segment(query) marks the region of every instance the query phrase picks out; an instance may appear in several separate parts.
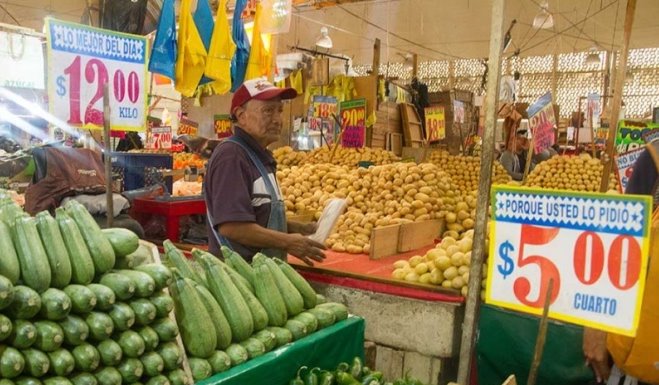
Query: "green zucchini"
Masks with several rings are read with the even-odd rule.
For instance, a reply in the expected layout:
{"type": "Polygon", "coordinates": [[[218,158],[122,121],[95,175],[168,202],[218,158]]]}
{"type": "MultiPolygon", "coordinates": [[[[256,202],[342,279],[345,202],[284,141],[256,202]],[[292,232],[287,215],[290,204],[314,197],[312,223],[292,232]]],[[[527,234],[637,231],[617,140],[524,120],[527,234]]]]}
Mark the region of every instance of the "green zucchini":
{"type": "Polygon", "coordinates": [[[43,245],[46,245],[45,250],[49,263],[51,274],[51,286],[55,288],[63,288],[71,282],[72,274],[72,268],[70,258],[57,222],[48,211],[43,211],[36,214],[35,219],[38,232],[43,245]]]}
{"type": "MultiPolygon", "coordinates": [[[[317,306],[319,304],[323,304],[328,302],[326,297],[320,294],[317,294],[316,297],[317,306]]],[[[306,304],[305,305],[306,307],[306,304]]]]}
{"type": "Polygon", "coordinates": [[[178,347],[176,343],[172,342],[165,342],[167,343],[161,344],[157,352],[162,358],[164,363],[165,370],[174,370],[179,368],[182,362],[183,358],[182,354],[178,347]]]}
{"type": "Polygon", "coordinates": [[[266,349],[263,343],[259,340],[255,338],[251,337],[246,340],[240,343],[248,352],[249,359],[253,359],[266,353],[266,349]]]}
{"type": "Polygon", "coordinates": [[[50,362],[50,368],[49,372],[53,375],[58,376],[66,376],[73,372],[75,368],[75,360],[72,354],[68,350],[64,349],[59,349],[48,353],[49,358],[50,362]]]}
{"type": "Polygon", "coordinates": [[[193,268],[191,265],[191,261],[187,260],[184,254],[177,248],[173,244],[170,240],[166,240],[162,243],[167,257],[170,262],[178,271],[183,277],[191,279],[203,285],[206,285],[205,277],[202,278],[193,268]]]}
{"type": "Polygon", "coordinates": [[[14,235],[14,239],[21,269],[21,279],[24,284],[32,288],[39,293],[43,292],[50,287],[51,281],[51,271],[46,253],[38,233],[35,219],[27,215],[16,218],[14,235]]]}
{"type": "Polygon", "coordinates": [[[121,257],[119,256],[116,257],[114,269],[134,269],[138,264],[136,258],[134,258],[133,254],[130,255],[121,257]]]}
{"type": "Polygon", "coordinates": [[[148,274],[155,282],[155,290],[159,291],[169,286],[173,279],[173,276],[169,268],[159,263],[151,263],[149,264],[145,264],[135,267],[135,270],[148,274]]]}
{"type": "Polygon", "coordinates": [[[0,341],[4,341],[6,339],[11,335],[13,327],[13,325],[10,319],[6,316],[2,314],[0,314],[0,341]]]}
{"type": "Polygon", "coordinates": [[[17,349],[27,349],[31,347],[36,341],[37,337],[37,330],[33,323],[21,319],[14,321],[11,334],[7,341],[10,345],[17,349]]]}
{"type": "Polygon", "coordinates": [[[281,294],[274,281],[274,279],[267,265],[263,264],[255,268],[256,278],[254,285],[255,287],[255,294],[266,310],[270,326],[283,326],[286,322],[287,318],[287,312],[285,304],[281,294]]]}
{"type": "Polygon", "coordinates": [[[156,349],[160,341],[158,335],[154,329],[148,326],[145,326],[137,330],[138,333],[145,343],[145,351],[150,352],[156,349]]]}
{"type": "Polygon", "coordinates": [[[212,264],[221,266],[226,267],[229,274],[234,281],[239,279],[253,294],[253,287],[251,283],[231,267],[228,263],[224,262],[212,254],[205,251],[193,248],[191,252],[195,261],[203,267],[204,261],[208,261],[212,264]]]}
{"type": "Polygon", "coordinates": [[[225,351],[230,358],[231,362],[231,366],[236,366],[241,364],[245,362],[250,358],[247,351],[244,347],[239,344],[232,344],[225,351]]]}
{"type": "Polygon", "coordinates": [[[72,301],[64,291],[54,288],[50,288],[41,294],[41,304],[40,315],[41,317],[49,320],[58,321],[67,317],[72,308],[72,301]]]}
{"type": "Polygon", "coordinates": [[[122,379],[122,383],[129,384],[139,381],[142,376],[144,372],[144,368],[142,363],[139,359],[135,358],[125,358],[117,367],[117,369],[121,375],[122,379]]]}
{"type": "Polygon", "coordinates": [[[131,264],[136,267],[145,264],[154,262],[154,258],[153,253],[151,247],[144,244],[139,244],[138,249],[134,252],[130,254],[125,257],[126,259],[131,261],[131,264]]]}
{"type": "Polygon", "coordinates": [[[318,328],[318,321],[314,315],[310,313],[306,312],[303,312],[292,318],[292,319],[297,320],[305,324],[307,331],[309,334],[315,332],[318,328]]]}
{"type": "Polygon", "coordinates": [[[102,365],[105,366],[115,366],[120,363],[123,357],[123,352],[119,344],[113,340],[108,339],[100,343],[97,348],[99,352],[102,365]]]}
{"type": "Polygon", "coordinates": [[[20,352],[23,354],[25,361],[25,365],[23,374],[28,375],[32,377],[40,378],[46,374],[49,370],[50,366],[50,362],[49,358],[45,353],[35,349],[27,349],[20,352]]]}
{"type": "Polygon", "coordinates": [[[349,314],[348,309],[346,306],[340,303],[333,302],[329,302],[317,306],[318,308],[328,310],[334,314],[336,318],[336,322],[341,321],[347,319],[349,314]]]}
{"type": "Polygon", "coordinates": [[[17,349],[10,347],[0,347],[0,378],[4,378],[11,379],[20,376],[24,369],[25,365],[25,360],[23,356],[17,349]]]}
{"type": "Polygon", "coordinates": [[[93,291],[86,286],[76,284],[72,284],[64,288],[64,291],[70,298],[72,306],[72,312],[78,314],[85,314],[91,312],[97,304],[97,299],[93,291]]]}
{"type": "Polygon", "coordinates": [[[90,284],[86,286],[93,292],[96,297],[96,304],[95,309],[99,311],[110,311],[116,302],[116,297],[114,292],[108,287],[104,285],[98,284],[90,284]]]}
{"type": "Polygon", "coordinates": [[[56,218],[71,264],[71,282],[75,284],[80,284],[85,285],[91,283],[95,275],[95,271],[92,258],[81,234],[75,222],[66,212],[61,206],[56,209],[56,218]]]}
{"type": "Polygon", "coordinates": [[[240,292],[231,279],[223,267],[202,260],[208,281],[208,288],[220,305],[222,310],[228,321],[231,330],[232,340],[236,342],[243,341],[253,334],[254,328],[254,321],[251,314],[250,309],[243,298],[240,292]]]}
{"type": "Polygon", "coordinates": [[[135,296],[141,298],[146,298],[150,296],[154,293],[156,285],[154,279],[148,274],[141,271],[133,270],[118,270],[117,272],[126,276],[130,278],[134,282],[135,286],[135,296]]]}
{"type": "Polygon", "coordinates": [[[293,267],[283,260],[278,259],[274,259],[274,261],[289,280],[296,288],[303,298],[305,309],[315,308],[318,299],[317,295],[311,286],[293,267]]]}
{"type": "Polygon", "coordinates": [[[217,342],[215,347],[218,349],[223,349],[231,344],[231,330],[228,322],[220,306],[207,288],[190,280],[192,284],[197,291],[206,309],[209,313],[215,329],[217,342]]]}
{"type": "Polygon", "coordinates": [[[59,324],[63,331],[64,335],[64,342],[68,345],[72,346],[76,346],[81,344],[85,342],[89,336],[90,330],[85,320],[77,316],[69,315],[63,320],[59,322],[59,324]]]}
{"type": "Polygon", "coordinates": [[[249,308],[254,324],[254,331],[258,331],[263,329],[268,326],[269,319],[267,311],[261,303],[256,297],[253,291],[251,290],[239,279],[240,275],[236,274],[231,275],[229,266],[224,268],[224,269],[228,274],[245,301],[245,302],[249,308]]]}
{"type": "Polygon", "coordinates": [[[264,345],[266,353],[272,350],[277,346],[277,340],[275,335],[271,330],[264,329],[255,334],[252,338],[259,340],[264,345]]]}
{"type": "Polygon", "coordinates": [[[34,324],[37,332],[37,336],[33,346],[34,347],[44,352],[52,352],[60,348],[64,341],[64,334],[62,328],[56,323],[52,321],[36,321],[34,324]]]}
{"type": "Polygon", "coordinates": [[[116,340],[123,352],[124,358],[137,358],[143,354],[145,350],[145,343],[141,336],[137,332],[130,330],[121,332],[121,333],[116,340]]]}
{"type": "Polygon", "coordinates": [[[149,326],[155,330],[158,336],[160,342],[169,342],[174,340],[179,334],[179,330],[176,323],[169,318],[162,318],[155,321],[149,326]]]}
{"type": "Polygon", "coordinates": [[[213,373],[212,372],[212,368],[208,361],[209,360],[198,358],[193,357],[189,359],[190,368],[194,381],[200,381],[210,377],[213,373]]]}
{"type": "MultiPolygon", "coordinates": [[[[1,310],[7,307],[12,303],[14,295],[14,287],[11,281],[6,277],[0,274],[0,310],[1,310]]],[[[0,261],[0,264],[5,262],[0,261]]]]}
{"type": "Polygon", "coordinates": [[[275,335],[277,347],[282,346],[287,344],[293,341],[293,336],[290,330],[280,327],[269,327],[265,330],[271,331],[275,335]]]}
{"type": "Polygon", "coordinates": [[[306,311],[311,314],[317,319],[318,323],[318,328],[321,329],[330,326],[336,322],[336,317],[333,312],[327,309],[317,307],[306,311]]]}
{"type": "Polygon", "coordinates": [[[114,329],[118,331],[122,331],[129,330],[135,323],[136,316],[134,311],[131,306],[127,304],[122,302],[118,302],[113,305],[112,310],[108,314],[113,321],[114,329]]]}
{"type": "Polygon", "coordinates": [[[139,245],[139,238],[135,233],[127,229],[121,228],[109,228],[101,230],[102,234],[110,243],[114,251],[116,257],[124,257],[136,251],[139,245]]]}
{"type": "Polygon", "coordinates": [[[67,378],[59,376],[55,377],[52,377],[44,380],[43,383],[45,385],[72,385],[72,384],[67,378]]]}
{"type": "Polygon", "coordinates": [[[213,374],[216,374],[228,370],[231,366],[231,360],[227,353],[220,350],[216,350],[212,356],[208,358],[208,361],[211,366],[213,374]]]}
{"type": "Polygon", "coordinates": [[[111,244],[103,234],[98,224],[84,206],[74,200],[71,200],[66,203],[65,208],[78,227],[92,258],[96,274],[102,274],[112,269],[115,263],[115,254],[111,244]]]}
{"type": "Polygon", "coordinates": [[[287,329],[291,332],[294,340],[298,340],[306,336],[308,332],[306,325],[302,322],[297,320],[291,319],[286,322],[285,327],[287,329]]]}
{"type": "Polygon", "coordinates": [[[98,385],[122,385],[122,377],[120,372],[116,368],[112,367],[105,367],[96,372],[95,376],[98,382],[98,385]]]}
{"type": "Polygon", "coordinates": [[[149,299],[154,305],[156,309],[156,315],[158,318],[167,317],[174,308],[174,302],[172,298],[167,294],[163,292],[159,292],[150,297],[149,299]]]}
{"type": "Polygon", "coordinates": [[[233,269],[246,279],[254,287],[256,277],[255,272],[251,265],[244,260],[241,255],[232,250],[226,246],[222,246],[221,249],[222,254],[226,260],[230,262],[233,269]]]}
{"type": "MultiPolygon", "coordinates": [[[[13,384],[18,385],[43,385],[43,384],[38,378],[32,377],[20,376],[22,377],[17,378],[13,384]]],[[[6,384],[2,381],[6,381],[4,380],[0,380],[0,385],[6,384]]]]}
{"type": "Polygon", "coordinates": [[[270,258],[265,258],[265,263],[268,267],[274,279],[275,283],[281,294],[285,304],[289,318],[295,316],[304,310],[304,301],[301,294],[276,263],[270,258]]]}
{"type": "Polygon", "coordinates": [[[5,311],[7,315],[14,319],[31,319],[39,313],[41,306],[41,296],[34,290],[27,286],[18,285],[14,287],[13,291],[14,295],[13,294],[14,299],[10,305],[5,311]]]}
{"type": "Polygon", "coordinates": [[[150,352],[143,355],[140,359],[143,365],[144,369],[144,374],[149,377],[153,377],[160,374],[164,369],[164,362],[162,358],[158,353],[154,352],[150,352]]]}
{"type": "Polygon", "coordinates": [[[122,274],[114,273],[107,273],[102,276],[100,280],[100,284],[104,285],[110,288],[114,292],[117,299],[122,300],[127,300],[133,297],[135,293],[136,289],[134,281],[128,277],[122,274]]]}
{"type": "Polygon", "coordinates": [[[11,230],[4,222],[0,221],[0,242],[3,246],[3,251],[0,255],[0,275],[3,276],[13,284],[17,283],[20,277],[20,266],[18,256],[14,246],[11,230]]]}
{"type": "Polygon", "coordinates": [[[129,304],[135,314],[135,320],[137,325],[144,326],[151,324],[155,320],[156,316],[156,308],[149,300],[144,298],[139,298],[141,299],[132,300],[129,304]]]}
{"type": "Polygon", "coordinates": [[[98,382],[96,378],[93,374],[89,373],[79,373],[71,379],[72,384],[75,385],[98,385],[98,382]]]}
{"type": "Polygon", "coordinates": [[[15,382],[8,379],[0,379],[0,385],[15,385],[15,382]]]}
{"type": "Polygon", "coordinates": [[[157,375],[157,376],[152,377],[143,385],[171,385],[168,378],[165,376],[161,375],[157,375]]]}
{"type": "Polygon", "coordinates": [[[104,313],[96,312],[92,312],[87,315],[85,320],[88,326],[90,331],[90,335],[92,339],[98,342],[103,341],[110,338],[114,330],[114,324],[112,318],[108,315],[104,313]]]}
{"type": "Polygon", "coordinates": [[[187,385],[192,381],[190,380],[182,369],[176,369],[167,373],[167,377],[169,380],[171,385],[187,385]]]}
{"type": "Polygon", "coordinates": [[[193,357],[205,358],[210,356],[216,348],[217,338],[211,317],[204,305],[197,291],[191,284],[189,279],[177,277],[172,284],[170,290],[175,303],[175,314],[185,348],[193,357]],[[200,334],[200,330],[205,331],[200,334]]]}
{"type": "Polygon", "coordinates": [[[75,366],[76,370],[83,372],[91,372],[95,370],[99,367],[100,363],[100,354],[98,350],[93,346],[86,343],[75,347],[71,352],[74,358],[75,362],[75,366]]]}

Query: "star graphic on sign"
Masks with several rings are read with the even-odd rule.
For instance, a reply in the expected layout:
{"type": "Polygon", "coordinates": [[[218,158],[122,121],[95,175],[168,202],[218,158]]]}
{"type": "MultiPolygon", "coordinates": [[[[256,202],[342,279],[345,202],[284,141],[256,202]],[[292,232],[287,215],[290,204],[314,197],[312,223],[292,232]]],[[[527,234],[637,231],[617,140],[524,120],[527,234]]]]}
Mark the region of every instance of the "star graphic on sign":
{"type": "Polygon", "coordinates": [[[635,214],[632,214],[632,218],[635,223],[638,219],[639,215],[637,213],[633,213],[635,214]]]}
{"type": "Polygon", "coordinates": [[[504,207],[504,203],[501,201],[500,200],[497,204],[497,209],[500,211],[502,211],[504,207]]]}

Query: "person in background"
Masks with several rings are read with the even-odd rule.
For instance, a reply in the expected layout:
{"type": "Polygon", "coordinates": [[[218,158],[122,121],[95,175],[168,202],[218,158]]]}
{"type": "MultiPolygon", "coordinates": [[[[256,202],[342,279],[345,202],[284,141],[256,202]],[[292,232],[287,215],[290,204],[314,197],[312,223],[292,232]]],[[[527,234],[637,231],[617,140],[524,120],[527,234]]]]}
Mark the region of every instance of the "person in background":
{"type": "Polygon", "coordinates": [[[204,185],[205,198],[208,210],[209,234],[209,251],[220,256],[220,245],[228,246],[250,261],[256,252],[262,252],[268,256],[284,259],[290,254],[310,265],[315,261],[323,262],[325,246],[304,236],[315,232],[315,224],[303,224],[287,221],[285,207],[276,177],[276,162],[267,146],[279,140],[283,122],[281,116],[283,108],[282,100],[297,97],[297,92],[291,88],[279,88],[262,79],[252,79],[244,82],[233,95],[230,112],[234,121],[234,135],[217,146],[208,162],[204,185]]]}
{"type": "Polygon", "coordinates": [[[514,181],[520,181],[523,179],[525,164],[526,166],[526,159],[529,147],[529,142],[527,138],[527,129],[518,129],[514,138],[510,138],[507,149],[500,156],[499,161],[509,174],[514,181]]]}

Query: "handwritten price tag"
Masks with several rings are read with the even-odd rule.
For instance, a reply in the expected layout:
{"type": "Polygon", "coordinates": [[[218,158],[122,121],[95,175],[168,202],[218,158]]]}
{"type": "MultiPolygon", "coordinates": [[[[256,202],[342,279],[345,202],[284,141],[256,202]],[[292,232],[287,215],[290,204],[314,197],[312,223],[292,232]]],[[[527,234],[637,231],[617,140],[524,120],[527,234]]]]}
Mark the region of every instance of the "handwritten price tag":
{"type": "Polygon", "coordinates": [[[171,149],[172,145],[172,128],[169,126],[165,126],[161,127],[153,127],[149,129],[147,137],[147,148],[152,149],[171,149]]]}
{"type": "Polygon", "coordinates": [[[110,123],[113,130],[124,130],[145,131],[146,111],[145,82],[147,70],[147,43],[145,37],[120,33],[47,18],[48,76],[50,113],[72,126],[95,129],[103,128],[103,88],[105,84],[109,85],[111,115],[110,123]]]}
{"type": "Polygon", "coordinates": [[[179,123],[179,125],[177,131],[177,135],[185,135],[196,136],[198,131],[198,123],[193,121],[186,118],[182,118],[179,123]]]}
{"type": "Polygon", "coordinates": [[[429,107],[425,109],[425,116],[426,138],[428,142],[432,142],[440,140],[445,138],[445,116],[444,107],[429,107]]]}
{"type": "Polygon", "coordinates": [[[366,129],[365,125],[366,105],[366,99],[358,99],[341,103],[341,120],[344,127],[341,143],[342,146],[348,148],[359,148],[364,147],[365,143],[366,129]]]}
{"type": "Polygon", "coordinates": [[[217,138],[221,139],[229,137],[233,134],[231,120],[229,114],[223,114],[219,115],[214,115],[214,128],[217,138]]]}
{"type": "Polygon", "coordinates": [[[538,153],[551,146],[555,143],[554,127],[556,126],[555,117],[552,102],[552,97],[550,92],[549,92],[542,96],[532,105],[527,110],[529,117],[529,126],[533,135],[534,152],[538,153]]]}
{"type": "Polygon", "coordinates": [[[313,96],[313,112],[312,116],[315,118],[325,118],[323,119],[331,118],[331,115],[337,112],[337,99],[333,97],[318,95],[313,96]]]}
{"type": "Polygon", "coordinates": [[[549,317],[634,337],[637,328],[647,268],[649,248],[649,219],[651,215],[651,200],[649,196],[620,196],[526,189],[503,186],[493,186],[494,219],[490,234],[490,258],[486,302],[533,314],[541,314],[550,279],[554,281],[549,317]]]}

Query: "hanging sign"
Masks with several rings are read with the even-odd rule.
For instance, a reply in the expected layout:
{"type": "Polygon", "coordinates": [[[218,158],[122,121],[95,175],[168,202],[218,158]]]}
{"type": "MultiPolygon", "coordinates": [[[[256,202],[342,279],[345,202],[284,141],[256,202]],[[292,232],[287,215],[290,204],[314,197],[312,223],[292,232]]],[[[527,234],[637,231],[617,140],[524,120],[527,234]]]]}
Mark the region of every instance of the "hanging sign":
{"type": "Polygon", "coordinates": [[[445,114],[444,107],[428,107],[424,109],[425,115],[426,140],[429,142],[434,142],[445,138],[445,114]]]}
{"type": "Polygon", "coordinates": [[[615,142],[616,149],[616,153],[622,154],[641,147],[647,143],[643,136],[648,136],[652,133],[659,130],[659,124],[630,121],[631,120],[621,120],[618,125],[618,131],[615,142]]]}
{"type": "Polygon", "coordinates": [[[365,115],[366,117],[366,99],[357,99],[355,100],[345,101],[340,103],[341,117],[341,121],[344,126],[341,142],[341,146],[348,148],[361,148],[365,146],[366,136],[365,115]]]}
{"type": "Polygon", "coordinates": [[[111,114],[110,121],[112,130],[145,131],[147,104],[146,95],[147,61],[147,41],[146,37],[115,32],[47,18],[46,23],[48,59],[48,84],[50,113],[72,126],[91,129],[103,129],[103,86],[108,83],[111,114]]]}
{"type": "Polygon", "coordinates": [[[636,161],[640,156],[644,149],[645,148],[641,147],[623,154],[618,154],[614,155],[614,158],[619,185],[618,187],[620,192],[624,193],[626,191],[628,183],[633,171],[633,167],[636,161]]]}
{"type": "Polygon", "coordinates": [[[313,96],[312,109],[312,117],[317,118],[332,119],[332,114],[336,114],[337,110],[337,102],[336,97],[315,95],[313,96]]]}
{"type": "Polygon", "coordinates": [[[177,131],[177,135],[185,135],[196,136],[198,131],[198,123],[186,118],[182,118],[179,123],[179,125],[177,131]]]}
{"type": "Polygon", "coordinates": [[[505,186],[493,186],[492,198],[494,215],[490,231],[489,254],[492,259],[489,264],[486,297],[488,303],[532,314],[541,314],[550,280],[554,280],[550,299],[549,317],[633,337],[637,329],[647,269],[649,248],[649,220],[651,216],[652,202],[650,196],[612,195],[579,192],[539,190],[505,186]]]}
{"type": "Polygon", "coordinates": [[[221,114],[217,115],[214,115],[214,130],[218,139],[221,139],[229,137],[233,135],[232,126],[230,115],[226,114],[221,114]]]}
{"type": "Polygon", "coordinates": [[[39,37],[26,35],[21,33],[15,33],[0,31],[0,68],[9,70],[0,71],[0,86],[14,88],[45,89],[44,59],[42,43],[39,37]]]}
{"type": "Polygon", "coordinates": [[[529,127],[531,130],[533,138],[534,152],[538,153],[552,146],[555,142],[555,137],[554,128],[556,125],[555,117],[552,102],[552,96],[550,92],[548,92],[542,96],[533,104],[526,109],[529,117],[529,127]]]}
{"type": "Polygon", "coordinates": [[[454,123],[458,123],[463,124],[464,122],[465,112],[464,103],[457,100],[453,102],[454,112],[454,123]]]}
{"type": "Polygon", "coordinates": [[[147,141],[146,145],[147,149],[171,149],[172,145],[172,128],[169,126],[160,126],[158,127],[152,127],[148,129],[147,134],[147,141]]]}
{"type": "Polygon", "coordinates": [[[654,141],[655,140],[659,139],[659,129],[657,129],[649,131],[642,135],[643,139],[645,142],[646,143],[650,143],[654,141]]]}

